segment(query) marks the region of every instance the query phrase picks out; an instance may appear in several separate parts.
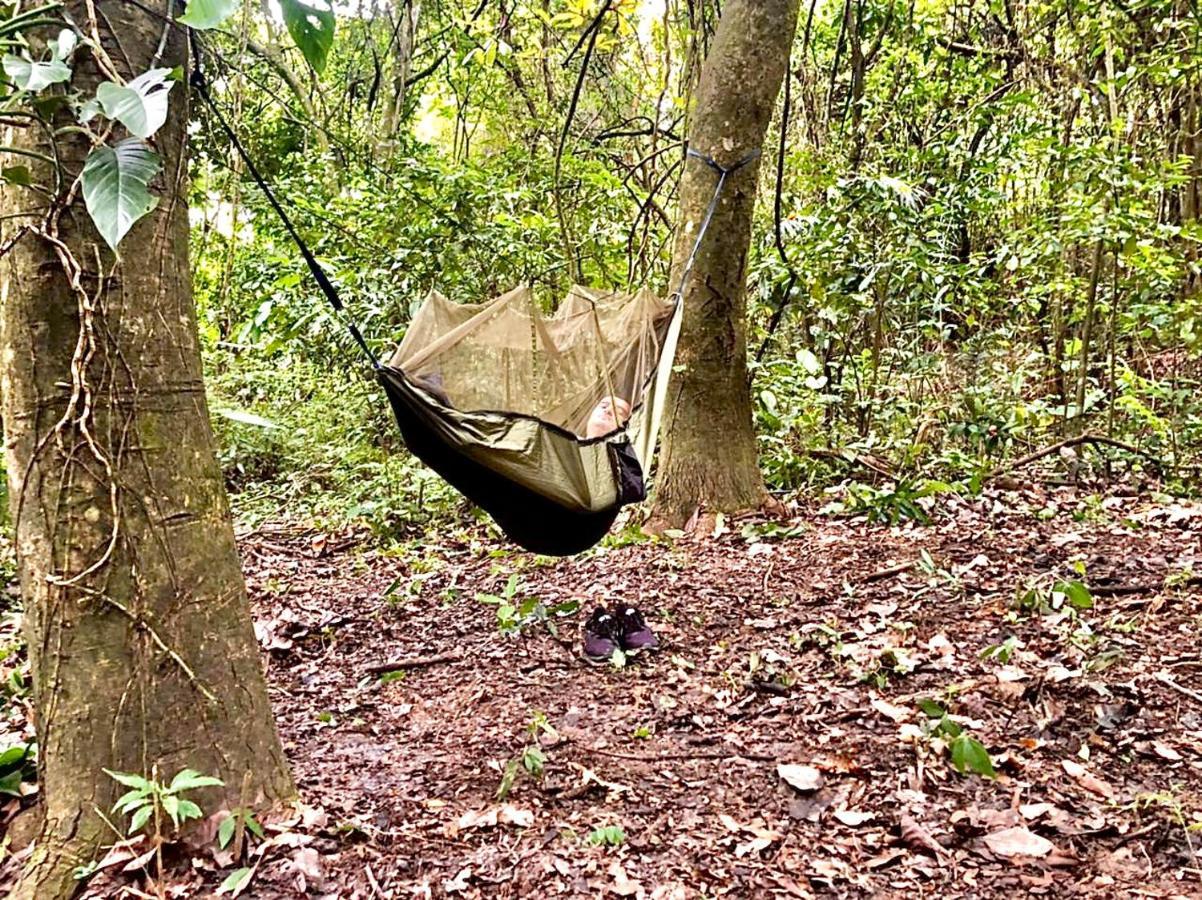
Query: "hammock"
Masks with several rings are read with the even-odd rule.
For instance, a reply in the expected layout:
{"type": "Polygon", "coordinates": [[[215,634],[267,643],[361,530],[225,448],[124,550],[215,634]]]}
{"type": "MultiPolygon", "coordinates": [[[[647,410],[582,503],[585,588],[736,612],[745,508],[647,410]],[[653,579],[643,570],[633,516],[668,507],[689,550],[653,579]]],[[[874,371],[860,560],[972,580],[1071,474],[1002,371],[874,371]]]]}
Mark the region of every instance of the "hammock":
{"type": "Polygon", "coordinates": [[[377,370],[409,450],[493,518],[510,538],[530,551],[565,556],[593,546],[608,531],[622,506],[646,498],[644,472],[650,465],[680,321],[681,304],[661,299],[647,289],[634,294],[607,294],[576,286],[552,317],[541,314],[528,288],[520,287],[482,306],[456,304],[434,291],[418,309],[402,343],[387,364],[377,370]],[[589,433],[602,403],[622,412],[604,433],[589,433]]]}
{"type": "MultiPolygon", "coordinates": [[[[405,443],[412,453],[493,518],[508,537],[527,550],[548,555],[572,555],[593,546],[606,534],[623,506],[646,498],[645,472],[650,468],[683,311],[683,293],[728,176],[760,155],[756,149],[729,167],[689,148],[686,155],[706,163],[719,177],[681,275],[679,289],[666,301],[647,290],[622,295],[576,286],[552,316],[543,315],[524,286],[480,306],[454,303],[435,292],[420,306],[399,348],[385,364],[378,361],[354,323],[345,322],[350,334],[373,368],[389,400],[405,443]],[[604,400],[615,413],[610,429],[599,434],[589,427],[604,400]]],[[[302,255],[315,281],[337,314],[345,310],[338,293],[210,95],[199,62],[199,49],[190,81],[213,114],[302,255]]]]}

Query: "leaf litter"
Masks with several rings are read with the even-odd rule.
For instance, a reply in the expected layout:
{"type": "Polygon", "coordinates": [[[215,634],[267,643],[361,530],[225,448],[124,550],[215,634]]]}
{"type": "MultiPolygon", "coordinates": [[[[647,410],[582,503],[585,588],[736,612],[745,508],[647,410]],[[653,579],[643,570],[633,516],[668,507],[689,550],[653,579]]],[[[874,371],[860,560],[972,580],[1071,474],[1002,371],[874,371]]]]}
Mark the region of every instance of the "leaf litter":
{"type": "MultiPolygon", "coordinates": [[[[1104,514],[1070,489],[1033,489],[955,502],[934,525],[878,526],[802,513],[785,526],[740,519],[698,537],[607,546],[573,560],[552,561],[505,550],[482,533],[464,532],[406,553],[381,553],[353,534],[314,543],[313,532],[282,526],[241,540],[275,711],[308,813],[294,816],[251,856],[253,897],[784,897],[925,895],[1202,896],[1202,869],[1194,849],[1202,838],[1202,656],[1197,639],[1202,622],[1202,519],[1129,497],[1109,498],[1104,514]],[[632,601],[645,611],[665,650],[615,667],[585,667],[578,658],[576,628],[595,604],[632,601]],[[577,600],[579,619],[557,619],[557,636],[537,617],[509,636],[498,629],[497,608],[475,598],[501,593],[512,575],[545,608],[577,600]],[[953,748],[970,739],[988,755],[995,778],[955,770],[953,748]],[[1071,581],[1108,588],[1071,607],[1051,585],[1071,581]],[[508,799],[497,802],[499,783],[518,761],[508,799]],[[778,540],[746,538],[777,527],[790,531],[778,540]],[[422,660],[409,669],[387,669],[394,660],[422,660]]],[[[231,871],[210,864],[176,869],[172,896],[210,896],[231,871]]]]}

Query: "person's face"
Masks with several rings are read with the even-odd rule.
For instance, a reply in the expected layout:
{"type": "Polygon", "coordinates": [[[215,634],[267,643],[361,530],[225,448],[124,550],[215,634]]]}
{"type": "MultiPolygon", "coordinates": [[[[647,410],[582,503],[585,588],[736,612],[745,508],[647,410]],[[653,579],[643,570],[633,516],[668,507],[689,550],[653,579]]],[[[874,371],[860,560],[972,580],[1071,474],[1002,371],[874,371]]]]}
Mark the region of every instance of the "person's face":
{"type": "Polygon", "coordinates": [[[631,410],[630,405],[621,398],[604,397],[595,407],[590,417],[587,430],[588,437],[599,437],[614,431],[629,418],[631,410]]]}

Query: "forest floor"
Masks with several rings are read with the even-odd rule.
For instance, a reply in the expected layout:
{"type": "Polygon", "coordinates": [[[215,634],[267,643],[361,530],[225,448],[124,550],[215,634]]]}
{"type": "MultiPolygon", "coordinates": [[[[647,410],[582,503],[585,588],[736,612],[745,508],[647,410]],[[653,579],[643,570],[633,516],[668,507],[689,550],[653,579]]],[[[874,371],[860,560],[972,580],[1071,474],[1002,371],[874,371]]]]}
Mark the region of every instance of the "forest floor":
{"type": "MultiPolygon", "coordinates": [[[[785,525],[747,518],[672,540],[612,543],[580,558],[556,561],[508,551],[485,536],[389,553],[359,534],[329,535],[288,526],[263,527],[240,538],[275,710],[304,804],[251,849],[243,897],[409,898],[980,897],[1202,897],[1202,531],[1202,503],[1033,488],[944,501],[934,524],[888,527],[800,511],[785,525]],[[617,666],[588,667],[578,656],[580,624],[594,605],[633,602],[645,611],[664,648],[617,666]],[[512,604],[530,612],[519,634],[501,632],[496,601],[513,578],[512,604]],[[546,619],[539,612],[575,600],[579,613],[546,619]],[[985,749],[997,778],[955,770],[986,766],[985,749]],[[508,770],[512,790],[497,799],[508,770]]],[[[168,880],[167,897],[208,897],[237,864],[209,844],[182,858],[168,880]]],[[[140,893],[115,865],[89,883],[88,897],[155,896],[144,881],[140,893]]]]}
{"type": "MultiPolygon", "coordinates": [[[[1202,505],[1052,489],[951,502],[932,526],[886,527],[801,513],[787,526],[740,520],[708,534],[608,548],[574,560],[554,561],[465,545],[429,546],[412,558],[385,555],[320,535],[266,529],[243,537],[242,545],[279,725],[309,811],[290,836],[265,852],[247,895],[354,897],[534,897],[1089,896],[1202,897],[1202,586],[1202,505]],[[664,648],[619,668],[586,666],[578,656],[578,627],[594,603],[634,602],[645,611],[664,648]],[[517,597],[554,604],[580,600],[579,615],[553,620],[558,639],[536,614],[519,636],[500,633],[495,603],[514,573],[517,597]],[[987,747],[997,778],[956,772],[950,755],[956,730],[987,747]],[[518,772],[506,799],[496,799],[509,761],[518,772]],[[1055,588],[1061,581],[1080,580],[1090,591],[1055,588]]],[[[958,742],[960,762],[982,764],[966,738],[958,742]]]]}

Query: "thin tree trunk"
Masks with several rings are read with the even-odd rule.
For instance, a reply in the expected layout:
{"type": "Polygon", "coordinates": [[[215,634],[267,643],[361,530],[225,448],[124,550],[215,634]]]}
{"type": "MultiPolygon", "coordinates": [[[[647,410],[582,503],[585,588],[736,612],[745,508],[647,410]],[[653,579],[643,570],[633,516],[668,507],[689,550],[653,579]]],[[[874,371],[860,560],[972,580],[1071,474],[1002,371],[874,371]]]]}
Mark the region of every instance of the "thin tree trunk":
{"type": "MultiPolygon", "coordinates": [[[[21,239],[2,262],[0,356],[10,502],[19,558],[37,721],[42,829],[15,898],[69,897],[78,887],[71,872],[113,836],[98,815],[111,807],[117,786],[101,768],[170,777],[186,766],[221,777],[228,787],[204,790],[195,797],[206,813],[239,805],[244,785],[251,805],[268,806],[294,797],[295,790],[272,718],[205,400],[189,266],[185,135],[187,96],[176,86],[168,122],[154,139],[164,165],[158,209],[129,232],[117,263],[92,228],[77,191],[61,215],[21,239]]],[[[125,79],[148,69],[163,31],[167,0],[149,0],[142,4],[107,4],[96,25],[111,58],[134,66],[125,79]]],[[[78,175],[90,146],[78,134],[63,128],[56,147],[68,186],[78,175]]],[[[89,55],[80,51],[71,88],[89,96],[102,77],[89,55]]],[[[12,128],[5,143],[46,153],[48,128],[12,128]]],[[[31,208],[38,195],[8,186],[0,196],[5,213],[31,208]]],[[[168,29],[163,66],[185,65],[185,46],[179,30],[168,29]]],[[[90,2],[73,0],[65,5],[75,22],[88,24],[90,2]]],[[[50,166],[35,168],[39,183],[54,184],[50,166]]]]}
{"type": "MultiPolygon", "coordinates": [[[[655,523],[669,526],[684,522],[702,505],[714,511],[753,508],[767,498],[758,466],[747,368],[745,279],[759,160],[731,175],[684,292],[684,320],[676,364],[684,370],[670,387],[665,417],[665,435],[654,514],[655,523]]],[[[698,87],[690,134],[691,147],[727,166],[762,147],[786,69],[798,15],[798,0],[730,0],[724,7],[698,87]]],[[[717,174],[702,161],[690,159],[681,185],[680,220],[671,285],[677,285],[716,183],[717,174]]]]}
{"type": "Polygon", "coordinates": [[[393,43],[392,84],[387,99],[382,130],[384,139],[391,139],[396,136],[405,108],[420,9],[420,0],[400,0],[396,14],[399,18],[393,43]]]}

